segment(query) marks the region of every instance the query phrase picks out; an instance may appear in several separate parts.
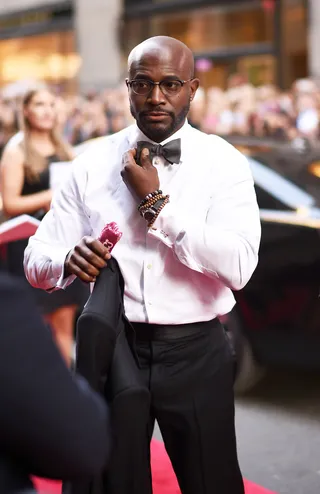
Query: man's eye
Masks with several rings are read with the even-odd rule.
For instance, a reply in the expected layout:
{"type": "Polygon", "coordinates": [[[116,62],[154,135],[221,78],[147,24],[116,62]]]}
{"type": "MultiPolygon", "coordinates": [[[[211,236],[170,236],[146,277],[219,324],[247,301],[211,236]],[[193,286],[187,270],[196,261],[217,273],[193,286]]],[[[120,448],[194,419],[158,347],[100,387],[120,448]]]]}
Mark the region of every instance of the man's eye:
{"type": "Polygon", "coordinates": [[[148,87],[149,87],[149,83],[144,81],[137,81],[135,84],[137,88],[144,89],[148,87]]]}
{"type": "Polygon", "coordinates": [[[165,81],[161,84],[163,84],[164,88],[170,91],[174,92],[180,89],[181,85],[179,81],[165,81]]]}

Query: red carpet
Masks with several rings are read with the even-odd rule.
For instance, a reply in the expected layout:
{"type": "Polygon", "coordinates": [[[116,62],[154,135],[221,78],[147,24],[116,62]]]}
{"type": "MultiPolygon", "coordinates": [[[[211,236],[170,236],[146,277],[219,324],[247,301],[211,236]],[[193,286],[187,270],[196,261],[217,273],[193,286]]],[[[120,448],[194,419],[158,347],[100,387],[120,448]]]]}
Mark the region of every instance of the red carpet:
{"type": "MultiPolygon", "coordinates": [[[[153,488],[154,494],[180,494],[180,491],[168,457],[164,448],[163,443],[153,440],[151,446],[152,456],[153,488]]],[[[51,482],[39,479],[35,479],[36,486],[38,490],[39,494],[61,494],[61,485],[57,482],[51,482]]],[[[245,481],[246,490],[246,494],[276,494],[262,487],[256,485],[248,481],[245,481]]]]}

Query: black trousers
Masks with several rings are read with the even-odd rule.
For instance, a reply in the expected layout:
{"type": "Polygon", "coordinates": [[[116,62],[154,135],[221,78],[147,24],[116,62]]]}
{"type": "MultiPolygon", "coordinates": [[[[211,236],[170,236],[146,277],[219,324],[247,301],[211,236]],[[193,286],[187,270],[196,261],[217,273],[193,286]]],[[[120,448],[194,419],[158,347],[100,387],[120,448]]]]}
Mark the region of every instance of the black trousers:
{"type": "MultiPolygon", "coordinates": [[[[133,324],[136,335],[135,348],[141,368],[141,376],[151,392],[150,441],[155,421],[157,419],[165,445],[179,483],[182,494],[244,494],[244,487],[237,456],[234,420],[234,396],[233,392],[234,370],[234,358],[226,335],[219,321],[215,320],[208,322],[177,326],[162,326],[143,324],[133,324]]],[[[149,489],[140,494],[148,494],[153,491],[150,484],[149,489]]]]}

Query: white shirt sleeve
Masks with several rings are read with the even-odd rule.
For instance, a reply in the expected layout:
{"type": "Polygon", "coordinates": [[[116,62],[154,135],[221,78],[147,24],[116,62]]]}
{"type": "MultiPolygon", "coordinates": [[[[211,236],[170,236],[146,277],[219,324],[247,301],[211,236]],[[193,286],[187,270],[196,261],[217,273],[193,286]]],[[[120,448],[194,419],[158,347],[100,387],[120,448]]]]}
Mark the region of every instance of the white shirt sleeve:
{"type": "Polygon", "coordinates": [[[67,254],[79,241],[82,237],[91,233],[91,229],[88,217],[85,212],[82,200],[86,183],[86,172],[81,163],[81,158],[77,158],[73,164],[69,177],[63,185],[54,195],[50,210],[42,221],[35,235],[29,239],[24,258],[24,266],[26,277],[32,286],[43,289],[50,292],[60,288],[64,289],[74,280],[75,276],[64,278],[64,264],[67,254]]]}
{"type": "Polygon", "coordinates": [[[233,152],[232,156],[235,161],[223,185],[213,197],[204,222],[199,221],[196,217],[185,213],[174,200],[174,196],[163,209],[148,234],[159,239],[173,250],[179,261],[191,269],[202,273],[211,278],[218,278],[228,287],[234,290],[239,290],[245,286],[251,277],[257,265],[261,231],[260,219],[252,175],[247,159],[238,152],[233,152]]]}

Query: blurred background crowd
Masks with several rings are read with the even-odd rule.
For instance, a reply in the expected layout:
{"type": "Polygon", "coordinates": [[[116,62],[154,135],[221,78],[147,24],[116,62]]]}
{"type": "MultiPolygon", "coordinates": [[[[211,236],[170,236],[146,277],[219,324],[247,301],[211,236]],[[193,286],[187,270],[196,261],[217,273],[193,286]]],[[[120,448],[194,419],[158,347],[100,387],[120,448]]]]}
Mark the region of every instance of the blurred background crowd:
{"type": "Polygon", "coordinates": [[[196,127],[206,132],[218,134],[265,137],[283,141],[303,136],[313,140],[319,138],[320,69],[319,44],[320,0],[89,0],[3,0],[0,4],[0,150],[19,127],[19,108],[24,89],[28,89],[35,82],[43,81],[51,87],[58,96],[59,112],[63,133],[70,144],[78,144],[90,138],[110,134],[123,128],[132,121],[127,102],[125,80],[127,55],[133,47],[146,38],[156,35],[172,36],[186,43],[195,54],[195,75],[201,79],[201,88],[192,107],[190,121],[196,127]]]}
{"type": "MultiPolygon", "coordinates": [[[[273,85],[252,86],[246,78],[239,74],[234,74],[229,79],[225,90],[218,87],[211,87],[206,90],[201,89],[192,105],[189,119],[191,124],[202,131],[227,136],[253,136],[282,141],[286,141],[305,136],[310,140],[317,140],[320,136],[320,89],[316,83],[310,79],[302,79],[295,81],[290,90],[284,91],[273,85]]],[[[133,121],[128,104],[127,91],[124,83],[117,88],[100,91],[90,91],[81,95],[57,95],[58,114],[62,132],[67,141],[72,145],[78,145],[89,139],[112,134],[121,130],[133,121]]],[[[0,101],[0,145],[2,149],[11,137],[19,131],[21,94],[13,97],[2,97],[0,101]]]]}

